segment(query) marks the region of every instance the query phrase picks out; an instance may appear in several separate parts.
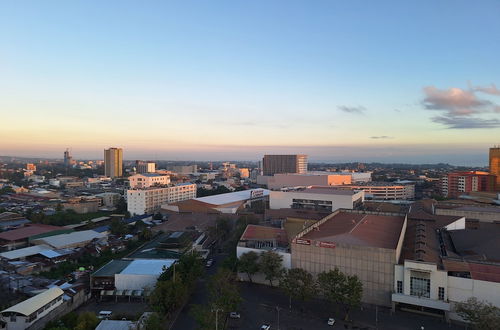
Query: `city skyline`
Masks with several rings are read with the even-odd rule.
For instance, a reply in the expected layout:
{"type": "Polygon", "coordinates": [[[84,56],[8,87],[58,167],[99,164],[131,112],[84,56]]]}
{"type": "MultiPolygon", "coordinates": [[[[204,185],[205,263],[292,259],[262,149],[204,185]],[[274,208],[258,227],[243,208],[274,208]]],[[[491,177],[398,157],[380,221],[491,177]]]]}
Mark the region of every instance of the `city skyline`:
{"type": "Polygon", "coordinates": [[[270,3],[243,3],[221,2],[217,5],[198,3],[151,3],[147,6],[131,2],[109,3],[86,2],[78,3],[2,3],[0,9],[4,14],[0,23],[1,58],[0,105],[3,120],[10,124],[0,130],[0,155],[61,158],[62,151],[70,145],[74,158],[98,158],[105,147],[116,146],[124,148],[124,159],[221,160],[257,160],[267,153],[308,153],[311,162],[360,161],[415,163],[448,163],[457,165],[484,166],[488,164],[488,148],[500,142],[500,68],[497,64],[500,42],[491,32],[500,29],[498,18],[500,3],[492,1],[477,3],[449,1],[412,4],[387,1],[375,4],[317,2],[313,4],[277,1],[270,3]]]}

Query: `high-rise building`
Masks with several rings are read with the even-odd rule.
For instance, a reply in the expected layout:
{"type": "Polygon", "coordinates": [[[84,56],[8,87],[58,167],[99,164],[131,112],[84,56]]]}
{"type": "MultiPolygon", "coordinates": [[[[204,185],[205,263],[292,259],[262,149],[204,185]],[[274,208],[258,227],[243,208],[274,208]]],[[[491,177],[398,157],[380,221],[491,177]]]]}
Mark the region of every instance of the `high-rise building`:
{"type": "Polygon", "coordinates": [[[496,176],[496,190],[500,192],[500,144],[489,149],[489,173],[496,176]]]}
{"type": "Polygon", "coordinates": [[[264,176],[271,176],[275,174],[284,173],[296,173],[303,174],[307,173],[307,155],[265,155],[262,162],[264,176]]]}
{"type": "Polygon", "coordinates": [[[64,152],[64,164],[66,167],[71,166],[75,163],[74,162],[70,153],[69,149],[66,149],[64,152]]]}
{"type": "Polygon", "coordinates": [[[144,173],[155,173],[156,169],[156,164],[153,162],[149,162],[138,160],[136,162],[136,172],[139,173],[143,174],[144,173]]]}
{"type": "Polygon", "coordinates": [[[453,198],[460,197],[458,196],[472,192],[493,192],[495,188],[495,176],[487,172],[475,171],[466,171],[462,172],[456,172],[448,173],[447,176],[441,178],[441,192],[444,197],[453,198]]]}
{"type": "Polygon", "coordinates": [[[122,148],[110,148],[104,150],[105,176],[113,178],[122,176],[123,168],[123,152],[122,148]]]}

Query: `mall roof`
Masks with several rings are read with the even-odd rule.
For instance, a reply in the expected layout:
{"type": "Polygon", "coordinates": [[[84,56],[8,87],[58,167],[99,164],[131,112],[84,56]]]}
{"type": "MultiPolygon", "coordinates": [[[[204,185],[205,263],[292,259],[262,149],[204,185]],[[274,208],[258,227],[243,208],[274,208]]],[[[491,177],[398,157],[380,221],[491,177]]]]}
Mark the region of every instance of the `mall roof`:
{"type": "Polygon", "coordinates": [[[500,224],[490,223],[484,223],[480,223],[479,228],[450,231],[448,232],[452,240],[456,252],[465,258],[475,258],[479,257],[484,260],[500,262],[500,224]]]}
{"type": "Polygon", "coordinates": [[[249,200],[253,197],[251,195],[253,191],[262,191],[264,196],[268,196],[270,191],[266,189],[250,189],[246,190],[240,191],[209,196],[197,198],[193,199],[195,200],[214,205],[222,205],[249,200]]]}
{"type": "Polygon", "coordinates": [[[304,234],[299,238],[327,242],[355,245],[391,249],[395,249],[399,241],[405,219],[405,215],[383,215],[370,213],[350,212],[344,210],[336,212],[306,229],[304,234]]]}
{"type": "Polygon", "coordinates": [[[63,290],[58,287],[54,287],[43,292],[35,296],[21,302],[2,311],[1,313],[17,313],[22,315],[27,316],[31,315],[51,301],[64,294],[63,290]]]}
{"type": "Polygon", "coordinates": [[[42,224],[29,224],[24,227],[4,232],[0,233],[0,240],[11,241],[26,239],[33,236],[50,232],[65,229],[62,227],[54,226],[42,224]]]}

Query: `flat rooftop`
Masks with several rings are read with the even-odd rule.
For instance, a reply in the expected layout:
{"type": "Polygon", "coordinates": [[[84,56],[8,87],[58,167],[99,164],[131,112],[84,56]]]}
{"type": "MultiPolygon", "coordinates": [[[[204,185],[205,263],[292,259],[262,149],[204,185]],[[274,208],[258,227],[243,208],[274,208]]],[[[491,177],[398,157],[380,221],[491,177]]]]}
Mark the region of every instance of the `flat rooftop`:
{"type": "Polygon", "coordinates": [[[47,233],[52,231],[63,230],[67,228],[42,224],[30,224],[21,228],[8,231],[0,233],[0,240],[10,241],[14,241],[28,238],[37,235],[47,233]]]}
{"type": "Polygon", "coordinates": [[[284,244],[288,243],[287,235],[285,230],[280,228],[263,226],[255,225],[247,225],[245,230],[240,239],[240,241],[257,240],[275,240],[284,244]]]}
{"type": "Polygon", "coordinates": [[[293,188],[286,188],[282,191],[287,192],[308,193],[315,194],[334,195],[338,195],[351,196],[358,193],[359,191],[351,189],[342,189],[333,187],[325,186],[307,186],[309,187],[293,188]]]}
{"type": "Polygon", "coordinates": [[[250,189],[246,190],[228,193],[216,195],[197,198],[193,199],[195,200],[214,205],[221,205],[244,201],[248,200],[252,198],[252,191],[262,191],[264,196],[268,196],[270,191],[266,189],[250,189]]]}
{"type": "Polygon", "coordinates": [[[397,216],[370,214],[341,211],[322,223],[313,225],[314,229],[305,234],[300,238],[326,242],[339,243],[362,246],[392,249],[396,248],[400,237],[405,219],[405,216],[397,216]]]}

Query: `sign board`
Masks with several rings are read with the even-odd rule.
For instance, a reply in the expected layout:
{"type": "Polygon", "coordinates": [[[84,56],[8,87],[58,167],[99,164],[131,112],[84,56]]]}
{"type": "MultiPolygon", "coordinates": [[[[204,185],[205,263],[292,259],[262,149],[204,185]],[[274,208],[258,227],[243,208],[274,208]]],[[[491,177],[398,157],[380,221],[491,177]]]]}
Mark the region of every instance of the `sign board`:
{"type": "Polygon", "coordinates": [[[257,190],[253,190],[252,189],[250,198],[254,198],[263,197],[264,193],[265,192],[261,189],[257,190]]]}
{"type": "Polygon", "coordinates": [[[309,239],[305,239],[297,238],[295,242],[298,244],[305,245],[311,245],[311,241],[309,239]]]}
{"type": "Polygon", "coordinates": [[[336,247],[335,243],[331,242],[321,242],[320,240],[319,245],[319,247],[330,248],[334,248],[336,247]]]}

